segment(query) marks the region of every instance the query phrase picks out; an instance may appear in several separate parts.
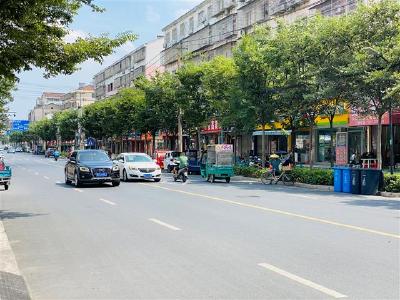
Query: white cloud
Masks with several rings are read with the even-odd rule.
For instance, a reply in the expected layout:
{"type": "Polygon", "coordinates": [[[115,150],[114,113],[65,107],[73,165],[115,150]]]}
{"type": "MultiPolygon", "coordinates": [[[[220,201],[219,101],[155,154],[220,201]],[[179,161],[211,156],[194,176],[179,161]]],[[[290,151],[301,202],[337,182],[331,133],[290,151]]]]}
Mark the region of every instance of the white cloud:
{"type": "Polygon", "coordinates": [[[76,39],[80,38],[84,38],[88,36],[88,33],[85,32],[81,30],[70,30],[68,34],[64,37],[64,41],[68,43],[72,43],[72,42],[76,41],[76,39]]]}
{"type": "Polygon", "coordinates": [[[155,10],[153,6],[149,5],[147,5],[146,10],[146,21],[152,23],[159,23],[161,18],[160,14],[155,10]]]}

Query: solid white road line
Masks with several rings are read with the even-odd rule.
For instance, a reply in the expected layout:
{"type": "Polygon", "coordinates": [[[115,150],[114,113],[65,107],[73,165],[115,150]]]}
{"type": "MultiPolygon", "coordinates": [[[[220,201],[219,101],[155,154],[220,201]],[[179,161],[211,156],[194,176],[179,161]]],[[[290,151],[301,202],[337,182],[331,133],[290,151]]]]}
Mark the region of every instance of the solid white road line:
{"type": "Polygon", "coordinates": [[[155,223],[168,228],[175,231],[180,231],[181,229],[172,225],[168,224],[157,219],[151,218],[148,219],[148,220],[155,223]]]}
{"type": "Polygon", "coordinates": [[[207,195],[203,194],[186,191],[170,188],[164,186],[144,183],[137,183],[140,185],[161,189],[192,196],[199,197],[216,201],[227,203],[238,206],[257,209],[263,211],[279,214],[302,219],[315,222],[332,225],[339,227],[360,231],[393,238],[400,239],[400,235],[392,233],[384,232],[368,228],[361,227],[329,220],[300,214],[294,213],[287,211],[276,209],[266,207],[237,201],[207,195]]]}
{"type": "Polygon", "coordinates": [[[83,191],[81,189],[75,188],[74,187],[74,191],[82,193],[83,191]]]}
{"type": "Polygon", "coordinates": [[[47,176],[44,176],[43,175],[44,179],[48,180],[51,179],[47,176]]]}
{"type": "Polygon", "coordinates": [[[299,283],[319,291],[328,295],[335,298],[347,298],[347,296],[338,292],[325,287],[303,278],[293,274],[269,264],[265,263],[260,263],[258,265],[269,270],[288,278],[299,283]]]}
{"type": "Polygon", "coordinates": [[[105,203],[115,206],[117,204],[113,202],[102,198],[99,199],[99,200],[105,203]]]}

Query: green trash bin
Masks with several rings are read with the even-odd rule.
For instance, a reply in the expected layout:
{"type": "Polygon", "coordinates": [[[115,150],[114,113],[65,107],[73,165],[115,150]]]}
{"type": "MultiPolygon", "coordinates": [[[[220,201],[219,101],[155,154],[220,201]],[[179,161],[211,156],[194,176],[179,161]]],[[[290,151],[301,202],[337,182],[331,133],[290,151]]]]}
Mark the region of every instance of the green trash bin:
{"type": "Polygon", "coordinates": [[[366,195],[376,195],[378,191],[382,177],[382,170],[378,169],[362,169],[361,172],[361,194],[366,195]]]}
{"type": "Polygon", "coordinates": [[[361,169],[357,168],[353,168],[351,171],[351,193],[354,194],[360,194],[361,190],[361,169]]]}

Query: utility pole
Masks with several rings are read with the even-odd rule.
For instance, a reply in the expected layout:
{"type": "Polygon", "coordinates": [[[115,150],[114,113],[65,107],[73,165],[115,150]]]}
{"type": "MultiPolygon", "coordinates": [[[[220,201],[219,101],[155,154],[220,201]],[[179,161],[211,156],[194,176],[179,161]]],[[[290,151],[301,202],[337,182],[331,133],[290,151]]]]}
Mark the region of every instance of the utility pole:
{"type": "Polygon", "coordinates": [[[394,141],[393,125],[392,106],[392,102],[390,99],[389,108],[389,122],[390,138],[389,142],[390,158],[390,173],[393,174],[394,172],[394,141]]]}
{"type": "Polygon", "coordinates": [[[78,128],[79,148],[80,150],[84,149],[84,135],[82,127],[81,120],[83,114],[82,105],[82,94],[80,91],[79,95],[80,97],[78,111],[78,128]]]}
{"type": "MultiPolygon", "coordinates": [[[[181,108],[179,108],[178,117],[178,152],[183,152],[183,135],[182,122],[182,118],[183,112],[181,108]]],[[[178,68],[179,69],[181,65],[181,59],[183,55],[183,46],[181,41],[180,46],[180,53],[178,56],[177,66],[178,68]]]]}

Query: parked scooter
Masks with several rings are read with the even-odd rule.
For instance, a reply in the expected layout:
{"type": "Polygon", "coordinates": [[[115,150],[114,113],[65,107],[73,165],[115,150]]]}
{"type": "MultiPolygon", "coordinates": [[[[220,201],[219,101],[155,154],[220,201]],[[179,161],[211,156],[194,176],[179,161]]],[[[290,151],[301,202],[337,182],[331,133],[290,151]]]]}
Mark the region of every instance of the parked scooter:
{"type": "Polygon", "coordinates": [[[54,156],[55,161],[58,161],[58,159],[60,156],[60,152],[57,150],[55,150],[53,154],[54,156]]]}

